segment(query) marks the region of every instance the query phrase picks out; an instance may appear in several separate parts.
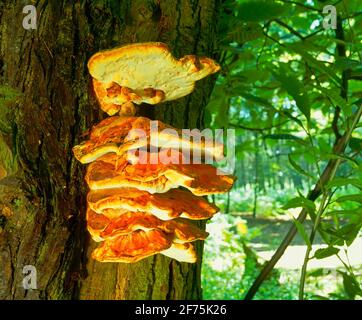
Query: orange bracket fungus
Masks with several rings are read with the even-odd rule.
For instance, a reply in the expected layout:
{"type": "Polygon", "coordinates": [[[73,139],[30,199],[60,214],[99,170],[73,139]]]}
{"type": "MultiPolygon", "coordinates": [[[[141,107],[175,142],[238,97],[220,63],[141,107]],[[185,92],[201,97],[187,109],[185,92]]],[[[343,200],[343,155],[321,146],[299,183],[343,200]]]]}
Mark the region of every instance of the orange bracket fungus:
{"type": "Polygon", "coordinates": [[[212,59],[206,58],[198,58],[192,55],[188,55],[178,60],[173,57],[167,45],[160,43],[137,43],[110,50],[97,53],[91,57],[88,63],[88,68],[93,80],[94,89],[99,101],[101,108],[110,115],[116,114],[124,103],[131,102],[138,104],[144,103],[153,104],[177,99],[187,95],[193,91],[195,85],[195,81],[199,80],[210,74],[217,72],[221,68],[212,59]]]}
{"type": "Polygon", "coordinates": [[[219,209],[201,196],[226,192],[232,187],[235,177],[217,172],[216,168],[209,164],[186,161],[186,154],[197,153],[217,159],[223,158],[223,144],[216,142],[209,144],[203,138],[193,135],[193,139],[179,130],[161,122],[135,116],[136,110],[135,104],[155,104],[180,98],[189,94],[193,91],[196,81],[218,71],[220,67],[211,59],[188,55],[178,60],[173,57],[168,47],[162,43],[139,43],[97,53],[89,59],[88,68],[93,80],[93,88],[102,110],[112,116],[105,119],[91,129],[88,140],[81,143],[73,148],[74,157],[84,164],[88,164],[85,179],[90,190],[87,196],[87,228],[93,240],[102,243],[92,252],[92,257],[101,262],[117,262],[132,263],[159,253],[182,262],[194,263],[197,257],[193,242],[199,240],[205,240],[209,234],[196,226],[192,220],[210,219],[219,209]]]}

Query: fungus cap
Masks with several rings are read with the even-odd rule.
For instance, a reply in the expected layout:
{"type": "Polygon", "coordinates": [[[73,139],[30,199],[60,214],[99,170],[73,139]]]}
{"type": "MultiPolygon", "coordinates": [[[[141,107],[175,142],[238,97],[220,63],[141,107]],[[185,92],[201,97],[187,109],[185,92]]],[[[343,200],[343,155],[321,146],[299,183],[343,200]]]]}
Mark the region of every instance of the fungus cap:
{"type": "Polygon", "coordinates": [[[161,231],[157,230],[145,231],[139,230],[127,235],[121,235],[117,238],[104,241],[101,245],[92,252],[92,258],[101,262],[113,262],[134,263],[153,255],[159,253],[181,262],[194,263],[197,261],[197,255],[194,246],[190,243],[179,244],[171,242],[167,235],[161,231]]]}
{"type": "Polygon", "coordinates": [[[134,211],[142,211],[151,213],[162,220],[168,220],[180,217],[196,220],[206,219],[210,218],[220,210],[217,207],[201,197],[193,195],[190,191],[176,189],[172,189],[165,193],[155,194],[133,188],[113,188],[115,189],[91,190],[87,196],[87,201],[90,208],[99,214],[103,214],[110,218],[114,217],[116,212],[123,212],[119,210],[134,211]]]}
{"type": "Polygon", "coordinates": [[[225,174],[218,174],[217,169],[211,165],[205,164],[140,164],[132,165],[123,157],[119,157],[113,154],[108,154],[103,156],[88,166],[85,178],[91,190],[95,190],[117,188],[135,188],[146,191],[153,194],[166,192],[173,188],[184,187],[191,191],[194,194],[199,196],[227,192],[232,186],[236,177],[225,174]]]}
{"type": "Polygon", "coordinates": [[[133,263],[167,249],[171,247],[172,243],[170,236],[160,230],[154,229],[149,231],[138,230],[126,235],[120,235],[117,237],[105,241],[97,248],[92,253],[92,258],[101,262],[116,262],[133,263]]]}
{"type": "Polygon", "coordinates": [[[89,163],[108,153],[114,153],[118,155],[124,155],[127,151],[144,148],[151,144],[155,147],[160,148],[166,148],[185,151],[192,153],[196,152],[201,155],[206,156],[220,160],[223,158],[223,151],[224,147],[222,143],[216,141],[204,139],[201,132],[194,130],[190,133],[184,130],[180,130],[167,125],[160,121],[153,120],[143,117],[137,117],[113,116],[103,120],[98,124],[94,126],[90,132],[90,139],[83,142],[73,148],[73,152],[77,160],[83,163],[89,163]],[[158,130],[151,129],[151,120],[158,130]],[[145,136],[140,137],[141,131],[145,136]]]}
{"type": "Polygon", "coordinates": [[[180,262],[193,263],[197,262],[197,256],[196,251],[193,244],[189,243],[180,244],[176,243],[173,243],[170,248],[166,249],[159,253],[176,260],[180,262]]]}
{"type": "Polygon", "coordinates": [[[187,55],[180,59],[174,58],[166,44],[158,42],[150,42],[132,44],[109,50],[96,53],[88,60],[88,68],[91,75],[94,79],[93,83],[95,92],[100,103],[102,109],[110,115],[113,115],[120,110],[122,104],[129,101],[139,104],[144,103],[153,104],[177,99],[187,95],[193,91],[196,81],[218,71],[220,67],[214,60],[202,57],[199,58],[194,55],[187,55]]]}
{"type": "Polygon", "coordinates": [[[163,221],[150,213],[144,212],[126,212],[121,214],[117,217],[110,219],[101,214],[96,213],[89,208],[87,211],[87,225],[93,239],[98,242],[104,240],[118,237],[120,235],[125,235],[133,232],[137,230],[149,231],[155,229],[162,230],[172,238],[173,242],[178,243],[192,242],[198,240],[206,240],[208,233],[200,229],[194,224],[187,219],[179,218],[173,220],[163,221]]]}

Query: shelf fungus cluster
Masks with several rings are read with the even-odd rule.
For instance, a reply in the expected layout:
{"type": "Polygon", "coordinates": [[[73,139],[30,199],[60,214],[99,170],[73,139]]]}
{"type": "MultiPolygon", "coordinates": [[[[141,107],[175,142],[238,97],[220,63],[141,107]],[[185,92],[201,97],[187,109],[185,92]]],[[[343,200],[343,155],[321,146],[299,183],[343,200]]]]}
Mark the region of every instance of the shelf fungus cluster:
{"type": "Polygon", "coordinates": [[[92,258],[102,262],[119,262],[132,263],[152,255],[159,253],[179,261],[192,263],[196,261],[196,254],[193,242],[197,240],[204,240],[209,234],[197,227],[194,220],[208,219],[218,212],[218,208],[202,196],[229,191],[234,181],[234,177],[220,173],[210,164],[186,162],[186,155],[198,151],[217,159],[223,156],[223,147],[221,143],[206,144],[204,140],[191,140],[184,136],[171,134],[169,130],[179,131],[159,121],[153,121],[147,118],[134,116],[136,109],[135,105],[143,103],[155,104],[180,98],[192,92],[196,81],[219,70],[219,66],[212,60],[189,55],[177,60],[171,54],[167,46],[161,43],[145,43],[129,45],[116,49],[95,54],[88,62],[89,71],[93,79],[94,90],[101,107],[109,116],[90,130],[89,139],[74,147],[73,152],[76,158],[83,164],[88,164],[85,179],[90,190],[87,196],[87,228],[94,241],[101,242],[100,246],[93,251],[92,258]],[[153,124],[157,124],[157,130],[152,129],[153,124]],[[158,144],[152,145],[153,138],[158,144]],[[144,139],[140,139],[140,131],[143,135],[144,139]]]}

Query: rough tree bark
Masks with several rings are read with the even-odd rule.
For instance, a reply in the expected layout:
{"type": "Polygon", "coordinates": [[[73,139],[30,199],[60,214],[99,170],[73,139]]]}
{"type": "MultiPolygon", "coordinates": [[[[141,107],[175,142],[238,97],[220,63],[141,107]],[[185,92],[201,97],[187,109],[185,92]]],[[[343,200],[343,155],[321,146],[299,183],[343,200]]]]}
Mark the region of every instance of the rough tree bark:
{"type": "MultiPolygon", "coordinates": [[[[89,253],[94,245],[86,232],[84,219],[86,187],[83,178],[85,168],[73,158],[70,148],[82,140],[82,133],[106,116],[99,108],[92,94],[86,63],[90,56],[97,51],[128,43],[148,41],[161,41],[168,44],[175,55],[194,54],[216,57],[216,38],[218,11],[217,0],[179,0],[175,1],[157,0],[52,1],[40,0],[35,2],[38,15],[37,30],[25,30],[22,26],[24,0],[8,1],[0,0],[0,86],[6,84],[19,90],[21,95],[10,103],[0,105],[0,165],[0,281],[0,299],[195,299],[201,297],[200,278],[200,263],[193,265],[179,263],[168,258],[158,255],[132,265],[110,263],[102,264],[89,260],[89,253]],[[24,265],[35,265],[38,275],[38,290],[24,290],[22,286],[24,265]]],[[[141,108],[140,113],[182,128],[203,127],[203,109],[211,92],[215,77],[210,77],[199,82],[194,93],[180,100],[155,107],[141,108]]],[[[198,254],[202,257],[202,246],[198,243],[198,254]]]]}

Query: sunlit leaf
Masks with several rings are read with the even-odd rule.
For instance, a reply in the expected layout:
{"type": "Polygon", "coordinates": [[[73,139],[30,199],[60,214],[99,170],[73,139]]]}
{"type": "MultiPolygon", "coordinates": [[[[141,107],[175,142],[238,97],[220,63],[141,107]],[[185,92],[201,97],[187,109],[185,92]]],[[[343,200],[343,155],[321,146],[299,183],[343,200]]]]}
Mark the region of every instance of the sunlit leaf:
{"type": "Polygon", "coordinates": [[[299,233],[308,247],[310,248],[311,247],[311,243],[308,235],[303,224],[298,221],[299,220],[293,219],[293,221],[299,233]]]}
{"type": "Polygon", "coordinates": [[[290,163],[296,171],[310,178],[314,178],[314,176],[310,174],[306,171],[299,165],[294,161],[291,155],[292,154],[288,154],[288,159],[290,163]]]}
{"type": "Polygon", "coordinates": [[[313,212],[315,211],[315,206],[314,202],[304,197],[297,197],[288,201],[282,208],[285,210],[292,208],[296,208],[301,207],[305,208],[313,212]]]}
{"type": "Polygon", "coordinates": [[[347,116],[351,115],[352,111],[351,105],[344,99],[340,96],[338,92],[337,92],[333,89],[328,89],[321,87],[317,87],[318,90],[322,92],[325,96],[329,98],[334,102],[335,106],[339,106],[345,113],[347,116]]]}
{"type": "Polygon", "coordinates": [[[305,51],[303,47],[303,43],[299,42],[295,43],[289,44],[285,44],[287,48],[297,53],[303,57],[304,61],[308,63],[313,67],[317,69],[318,71],[328,75],[329,78],[334,81],[334,83],[338,86],[340,83],[340,79],[336,74],[333,69],[326,66],[325,62],[318,60],[311,55],[306,51],[305,51]]]}
{"type": "Polygon", "coordinates": [[[360,207],[355,209],[337,210],[332,210],[325,213],[327,215],[349,215],[353,214],[360,215],[362,212],[362,207],[360,207]]]}
{"type": "Polygon", "coordinates": [[[358,180],[360,179],[342,178],[335,178],[327,184],[326,187],[328,189],[336,187],[340,187],[350,185],[352,185],[358,188],[362,188],[362,181],[358,180]]]}
{"type": "Polygon", "coordinates": [[[342,196],[335,200],[338,202],[352,201],[362,203],[362,194],[350,194],[352,195],[348,195],[342,196]]]}
{"type": "Polygon", "coordinates": [[[357,280],[352,276],[345,272],[338,271],[342,274],[343,278],[343,283],[344,289],[346,293],[350,299],[354,299],[355,298],[357,294],[361,295],[361,289],[359,284],[357,280]]]}
{"type": "Polygon", "coordinates": [[[332,256],[336,254],[340,251],[340,249],[333,247],[328,247],[326,248],[322,248],[315,251],[314,257],[317,259],[323,259],[332,256]]]}
{"type": "Polygon", "coordinates": [[[289,71],[285,65],[281,64],[279,70],[273,72],[274,77],[281,83],[282,87],[286,90],[288,94],[292,96],[301,112],[302,112],[309,121],[310,118],[310,104],[306,91],[305,93],[304,87],[300,81],[289,71]]]}

